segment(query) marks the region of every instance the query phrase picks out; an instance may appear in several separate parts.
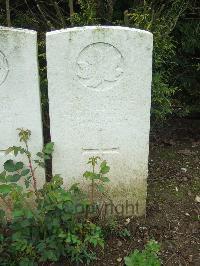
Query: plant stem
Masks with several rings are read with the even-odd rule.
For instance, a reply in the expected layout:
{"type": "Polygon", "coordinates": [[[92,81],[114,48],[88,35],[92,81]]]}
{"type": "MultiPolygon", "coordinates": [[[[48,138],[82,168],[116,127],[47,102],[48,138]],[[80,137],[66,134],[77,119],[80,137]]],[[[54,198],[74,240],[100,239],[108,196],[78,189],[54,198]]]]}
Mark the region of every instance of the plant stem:
{"type": "Polygon", "coordinates": [[[33,181],[33,186],[36,193],[37,191],[37,183],[34,170],[33,167],[31,159],[31,156],[29,151],[27,142],[25,142],[26,148],[26,152],[27,150],[26,154],[29,162],[29,166],[31,173],[31,174],[33,181]]]}
{"type": "MultiPolygon", "coordinates": [[[[91,202],[93,206],[94,200],[94,179],[92,179],[92,185],[91,198],[91,202]]],[[[93,163],[93,175],[95,170],[94,167],[95,167],[93,163]]]]}

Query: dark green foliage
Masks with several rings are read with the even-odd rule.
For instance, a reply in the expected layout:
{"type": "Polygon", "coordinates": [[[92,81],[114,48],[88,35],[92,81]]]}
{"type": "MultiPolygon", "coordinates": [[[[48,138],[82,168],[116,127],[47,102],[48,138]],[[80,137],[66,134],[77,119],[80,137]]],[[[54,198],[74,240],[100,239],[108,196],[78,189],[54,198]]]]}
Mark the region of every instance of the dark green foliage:
{"type": "Polygon", "coordinates": [[[153,69],[153,77],[152,90],[153,94],[152,101],[152,113],[156,119],[164,119],[167,115],[172,113],[172,102],[173,96],[177,89],[178,88],[170,83],[171,77],[175,64],[175,50],[176,46],[171,34],[174,29],[176,25],[177,21],[186,8],[186,1],[177,0],[170,6],[166,5],[157,5],[156,7],[152,1],[147,1],[142,5],[132,10],[126,14],[127,20],[128,25],[138,28],[147,30],[153,33],[154,37],[153,69]]]}
{"type": "Polygon", "coordinates": [[[91,250],[97,246],[104,247],[104,242],[102,236],[101,229],[90,221],[85,219],[82,212],[89,204],[85,195],[74,187],[66,191],[62,186],[62,180],[59,176],[55,176],[50,183],[46,183],[43,188],[39,190],[36,198],[30,191],[24,192],[17,184],[8,190],[5,189],[0,191],[0,196],[6,200],[9,196],[13,202],[10,221],[6,219],[1,209],[0,236],[0,265],[18,265],[23,262],[24,263],[19,265],[38,265],[39,262],[51,262],[58,261],[63,257],[67,257],[76,262],[84,262],[88,263],[95,258],[95,253],[91,250]]]}
{"type": "Polygon", "coordinates": [[[74,13],[71,19],[71,24],[74,26],[94,25],[99,24],[99,21],[97,15],[97,6],[96,1],[92,0],[78,0],[80,9],[79,12],[74,12],[74,13]]]}
{"type": "Polygon", "coordinates": [[[200,61],[199,57],[200,51],[200,9],[190,7],[189,11],[193,14],[186,14],[177,24],[177,26],[174,32],[174,38],[178,40],[177,49],[177,54],[176,61],[177,63],[175,71],[175,76],[174,83],[179,89],[175,96],[176,101],[177,111],[182,115],[189,113],[199,113],[200,111],[200,61]]]}
{"type": "MultiPolygon", "coordinates": [[[[104,248],[104,241],[102,235],[101,228],[90,221],[87,212],[91,204],[86,194],[82,192],[77,184],[72,185],[70,189],[64,189],[63,184],[63,179],[58,175],[54,176],[50,183],[45,183],[42,189],[38,190],[37,186],[36,171],[38,166],[43,168],[45,160],[50,159],[53,151],[53,143],[46,144],[42,151],[37,153],[37,159],[34,161],[37,166],[33,166],[32,154],[29,150],[28,142],[31,135],[29,130],[19,129],[19,136],[20,140],[26,147],[21,147],[14,146],[9,148],[4,152],[9,153],[13,152],[15,156],[22,154],[28,158],[29,166],[27,169],[23,162],[16,162],[10,159],[4,163],[4,170],[0,175],[0,200],[3,203],[0,208],[0,265],[13,266],[37,265],[41,262],[56,262],[65,257],[76,263],[89,263],[96,258],[94,249],[97,247],[104,248]],[[24,191],[24,184],[26,188],[24,191]]],[[[103,183],[109,180],[104,176],[110,169],[104,160],[100,166],[99,175],[94,172],[86,172],[84,176],[89,180],[98,179],[103,183]]],[[[91,158],[88,162],[95,166],[97,163],[97,158],[91,158]]]]}

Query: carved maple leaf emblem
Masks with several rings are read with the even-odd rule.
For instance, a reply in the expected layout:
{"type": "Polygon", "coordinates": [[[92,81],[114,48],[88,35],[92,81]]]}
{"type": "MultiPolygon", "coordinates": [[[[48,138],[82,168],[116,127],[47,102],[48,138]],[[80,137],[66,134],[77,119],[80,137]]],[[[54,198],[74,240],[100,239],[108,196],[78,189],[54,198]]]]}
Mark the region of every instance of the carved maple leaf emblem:
{"type": "Polygon", "coordinates": [[[113,46],[109,44],[103,43],[95,43],[85,48],[81,53],[79,58],[77,62],[78,66],[78,71],[77,75],[83,82],[87,87],[96,88],[104,85],[104,83],[111,83],[117,81],[123,73],[122,64],[123,59],[121,53],[113,46]]]}

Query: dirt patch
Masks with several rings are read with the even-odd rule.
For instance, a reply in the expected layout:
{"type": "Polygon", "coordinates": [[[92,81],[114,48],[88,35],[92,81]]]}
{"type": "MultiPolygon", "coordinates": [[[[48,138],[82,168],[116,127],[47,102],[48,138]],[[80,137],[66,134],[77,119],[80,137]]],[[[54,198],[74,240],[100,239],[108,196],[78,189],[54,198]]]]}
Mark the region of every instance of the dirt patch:
{"type": "Polygon", "coordinates": [[[151,137],[149,167],[147,210],[146,219],[131,219],[129,224],[125,225],[126,219],[120,221],[116,231],[108,233],[105,251],[98,255],[98,261],[92,265],[124,265],[123,258],[136,248],[142,249],[149,239],[156,239],[161,245],[161,252],[160,256],[164,265],[200,265],[200,204],[195,200],[197,195],[200,195],[200,120],[177,120],[169,121],[164,127],[152,130],[151,137]],[[123,237],[118,236],[120,225],[122,233],[125,228],[130,232],[130,236],[123,237]]]}

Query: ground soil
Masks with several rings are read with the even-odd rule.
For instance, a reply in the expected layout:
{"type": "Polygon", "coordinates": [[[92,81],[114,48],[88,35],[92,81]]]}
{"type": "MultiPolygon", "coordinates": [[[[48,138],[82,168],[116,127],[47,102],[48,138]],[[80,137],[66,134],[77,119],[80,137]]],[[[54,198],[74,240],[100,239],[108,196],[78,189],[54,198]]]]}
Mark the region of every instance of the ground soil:
{"type": "MultiPolygon", "coordinates": [[[[198,202],[200,195],[200,120],[196,119],[174,119],[159,128],[157,126],[152,128],[150,146],[149,172],[148,187],[147,210],[146,217],[138,219],[130,217],[130,222],[124,218],[117,221],[109,221],[104,227],[106,234],[106,243],[104,251],[97,252],[97,261],[90,264],[96,266],[111,265],[120,266],[124,265],[124,257],[135,249],[143,249],[148,240],[153,239],[157,240],[161,246],[160,257],[162,261],[162,265],[177,265],[181,266],[188,265],[200,266],[200,203],[198,202]],[[131,236],[126,235],[126,228],[131,236]]],[[[62,265],[70,265],[66,264],[62,263],[62,265]]]]}

